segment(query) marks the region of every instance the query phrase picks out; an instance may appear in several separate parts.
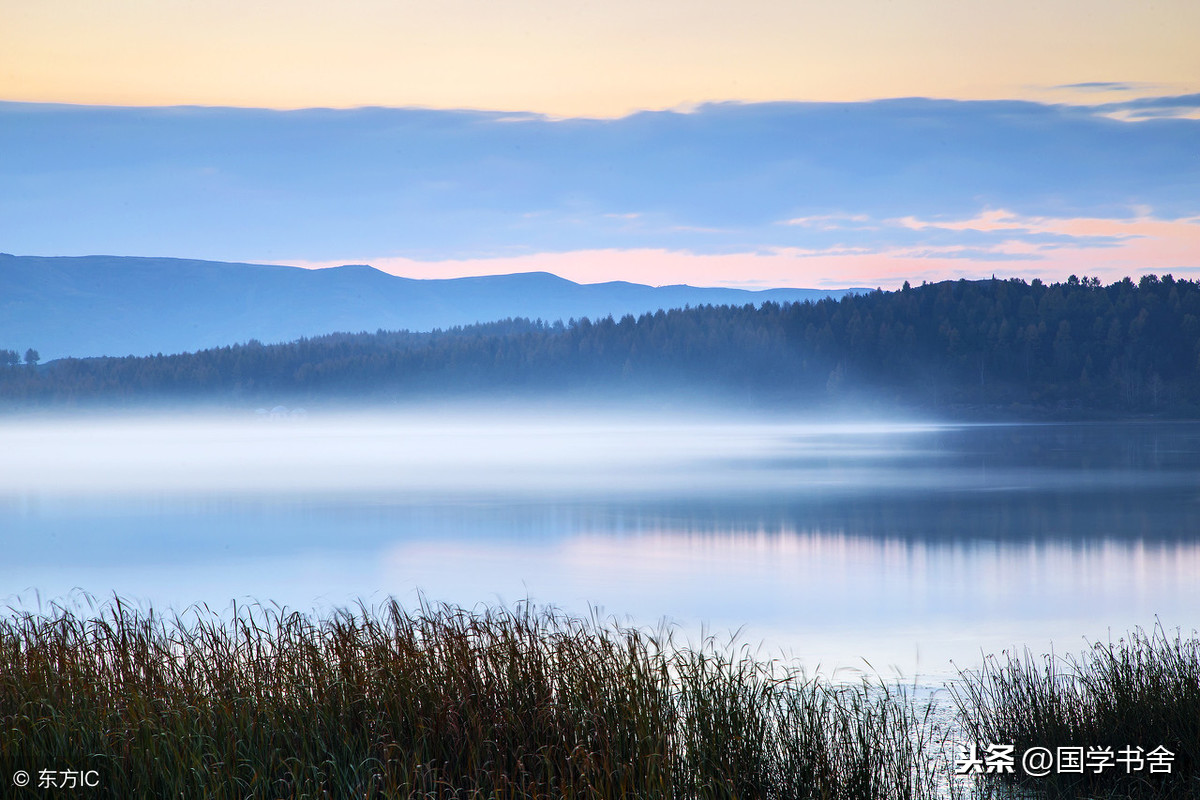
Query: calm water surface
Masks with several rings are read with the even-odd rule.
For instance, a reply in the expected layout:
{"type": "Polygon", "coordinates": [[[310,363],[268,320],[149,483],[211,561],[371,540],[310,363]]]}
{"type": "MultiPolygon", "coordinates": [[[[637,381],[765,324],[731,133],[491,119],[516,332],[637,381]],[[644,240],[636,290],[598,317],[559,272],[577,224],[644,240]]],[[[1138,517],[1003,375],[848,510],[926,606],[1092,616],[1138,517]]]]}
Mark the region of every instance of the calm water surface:
{"type": "Polygon", "coordinates": [[[1011,426],[968,426],[640,419],[580,415],[501,417],[398,412],[271,422],[203,418],[12,420],[0,423],[0,600],[27,608],[79,589],[181,609],[196,601],[218,608],[248,598],[309,610],[394,596],[409,606],[426,597],[466,605],[528,598],[583,613],[593,606],[639,624],[676,621],[685,637],[741,629],[741,639],[770,656],[786,650],[814,669],[863,669],[938,677],[1012,645],[1069,652],[1154,622],[1189,632],[1200,625],[1200,424],[1164,423],[1011,426]]]}

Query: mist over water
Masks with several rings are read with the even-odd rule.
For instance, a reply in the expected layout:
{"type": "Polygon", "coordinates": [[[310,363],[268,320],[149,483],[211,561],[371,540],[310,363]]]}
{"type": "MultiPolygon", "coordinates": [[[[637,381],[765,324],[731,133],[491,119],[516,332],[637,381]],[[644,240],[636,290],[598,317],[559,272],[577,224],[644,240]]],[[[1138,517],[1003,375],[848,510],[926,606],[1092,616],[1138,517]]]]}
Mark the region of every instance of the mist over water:
{"type": "Polygon", "coordinates": [[[190,495],[233,492],[441,494],[470,495],[487,492],[602,494],[719,488],[754,482],[746,464],[793,455],[792,440],[810,438],[804,457],[821,460],[835,455],[848,466],[859,460],[887,455],[873,450],[883,442],[857,440],[866,435],[924,429],[918,425],[819,425],[729,422],[716,419],[625,418],[560,414],[534,415],[410,411],[390,414],[364,413],[311,418],[224,419],[219,417],[10,422],[0,429],[9,455],[0,467],[0,478],[10,490],[62,495],[173,493],[190,495]]]}
{"type": "Polygon", "coordinates": [[[592,604],[642,625],[672,619],[688,633],[737,629],[769,654],[787,649],[812,668],[857,667],[936,675],[1012,645],[1069,651],[1137,625],[1196,626],[1200,597],[1200,426],[1189,424],[959,426],[882,420],[836,423],[727,414],[640,414],[579,410],[510,411],[408,409],[385,412],[311,413],[305,418],[178,414],[138,417],[12,418],[0,423],[0,525],[6,557],[0,564],[0,598],[25,607],[81,589],[101,597],[114,593],[162,607],[204,602],[215,608],[248,598],[304,609],[394,597],[411,606],[425,596],[460,604],[531,599],[586,614],[592,604]]]}

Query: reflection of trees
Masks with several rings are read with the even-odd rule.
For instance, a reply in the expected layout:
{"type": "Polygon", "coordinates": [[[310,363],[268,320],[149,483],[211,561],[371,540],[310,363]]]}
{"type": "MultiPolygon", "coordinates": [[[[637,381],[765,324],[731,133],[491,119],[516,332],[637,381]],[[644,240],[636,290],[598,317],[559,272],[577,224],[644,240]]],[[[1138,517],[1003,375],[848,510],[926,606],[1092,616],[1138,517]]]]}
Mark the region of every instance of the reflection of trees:
{"type": "MultiPolygon", "coordinates": [[[[674,502],[643,503],[610,512],[611,518],[636,520],[636,527],[659,527],[720,534],[731,530],[824,533],[936,542],[989,540],[1003,542],[1195,541],[1200,527],[1200,430],[1194,424],[1146,424],[952,427],[908,437],[900,443],[863,438],[864,450],[878,456],[854,456],[843,441],[843,457],[775,460],[769,466],[792,477],[789,490],[679,498],[674,502]],[[841,488],[829,485],[826,478],[853,462],[856,470],[841,488]]],[[[803,455],[807,443],[797,442],[796,452],[803,455]]]]}
{"type": "Polygon", "coordinates": [[[911,542],[941,543],[991,541],[999,543],[1057,542],[1095,545],[1104,541],[1127,542],[1133,540],[1152,542],[1195,541],[1194,531],[1200,530],[1200,510],[1185,492],[1123,493],[1109,491],[1092,493],[1030,491],[1007,493],[936,493],[918,497],[896,495],[852,496],[789,502],[769,497],[631,505],[588,509],[596,518],[625,520],[624,529],[631,534],[646,531],[685,531],[690,534],[760,533],[768,537],[787,533],[810,534],[837,534],[853,537],[900,539],[911,542]]]}

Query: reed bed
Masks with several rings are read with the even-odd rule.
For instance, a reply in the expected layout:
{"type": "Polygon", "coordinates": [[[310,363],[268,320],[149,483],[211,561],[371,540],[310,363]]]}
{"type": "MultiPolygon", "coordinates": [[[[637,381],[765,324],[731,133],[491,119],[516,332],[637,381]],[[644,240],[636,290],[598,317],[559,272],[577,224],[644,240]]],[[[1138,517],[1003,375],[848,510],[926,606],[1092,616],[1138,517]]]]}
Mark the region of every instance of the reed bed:
{"type": "Polygon", "coordinates": [[[706,639],[698,646],[676,646],[670,630],[642,630],[527,605],[472,610],[425,604],[411,612],[394,603],[315,616],[257,604],[218,614],[205,607],[166,617],[116,600],[85,613],[55,605],[48,613],[12,611],[0,623],[0,781],[22,769],[31,775],[31,797],[42,770],[95,770],[95,797],[258,798],[828,798],[933,798],[945,785],[945,768],[929,711],[902,690],[880,684],[836,685],[706,639]]]}
{"type": "Polygon", "coordinates": [[[985,775],[981,794],[1030,798],[1084,797],[1091,798],[1200,798],[1200,639],[1170,636],[1159,626],[1148,633],[1140,629],[1115,643],[1097,644],[1080,656],[1034,658],[1027,650],[1022,656],[988,657],[979,671],[966,671],[950,687],[968,739],[973,739],[981,753],[988,744],[1013,744],[1018,755],[1033,747],[1045,747],[1057,755],[1059,747],[1088,750],[1109,748],[1115,757],[1113,767],[1098,771],[1086,762],[1083,773],[1053,771],[1038,779],[1023,774],[1019,765],[1012,775],[985,775]],[[1120,751],[1126,748],[1141,748],[1146,754],[1161,746],[1172,753],[1169,772],[1151,773],[1147,762],[1140,770],[1120,763],[1120,751]]]}

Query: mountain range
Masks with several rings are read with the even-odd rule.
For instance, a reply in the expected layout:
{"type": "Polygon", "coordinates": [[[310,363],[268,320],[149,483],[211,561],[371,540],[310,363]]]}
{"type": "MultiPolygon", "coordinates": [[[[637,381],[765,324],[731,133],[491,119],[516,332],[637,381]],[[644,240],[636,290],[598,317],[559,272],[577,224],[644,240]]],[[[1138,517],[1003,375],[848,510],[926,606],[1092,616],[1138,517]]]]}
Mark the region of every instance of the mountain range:
{"type": "Polygon", "coordinates": [[[410,279],[392,275],[362,264],[315,270],[288,266],[120,256],[43,257],[0,254],[0,348],[35,349],[43,360],[72,357],[143,355],[186,352],[256,340],[269,344],[335,332],[402,330],[422,331],[515,317],[550,321],[636,314],[691,305],[736,305],[813,300],[869,291],[862,288],[832,290],[800,289],[748,290],[677,285],[656,287],[626,282],[579,284],[545,272],[445,279],[410,279]]]}

